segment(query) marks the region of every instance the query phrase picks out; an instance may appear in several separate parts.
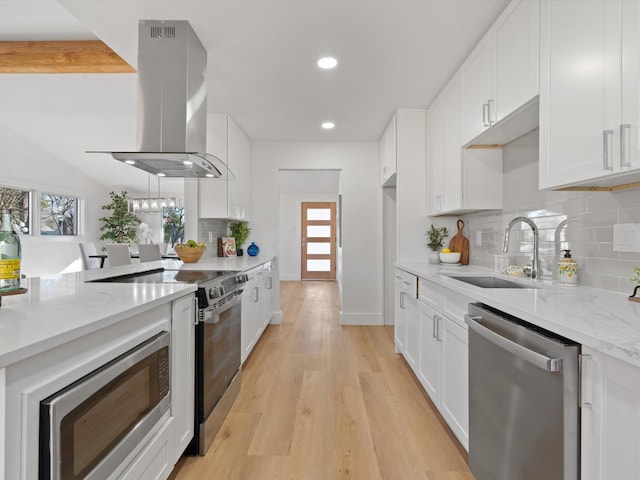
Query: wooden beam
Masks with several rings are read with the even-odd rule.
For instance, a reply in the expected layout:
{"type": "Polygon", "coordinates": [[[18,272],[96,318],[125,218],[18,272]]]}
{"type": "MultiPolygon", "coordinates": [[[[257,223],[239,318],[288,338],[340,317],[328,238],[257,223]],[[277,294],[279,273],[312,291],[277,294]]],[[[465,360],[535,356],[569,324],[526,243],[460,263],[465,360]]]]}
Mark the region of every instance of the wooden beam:
{"type": "Polygon", "coordinates": [[[100,40],[82,40],[80,41],[0,41],[0,73],[32,73],[36,74],[49,73],[133,73],[137,71],[100,40]]]}

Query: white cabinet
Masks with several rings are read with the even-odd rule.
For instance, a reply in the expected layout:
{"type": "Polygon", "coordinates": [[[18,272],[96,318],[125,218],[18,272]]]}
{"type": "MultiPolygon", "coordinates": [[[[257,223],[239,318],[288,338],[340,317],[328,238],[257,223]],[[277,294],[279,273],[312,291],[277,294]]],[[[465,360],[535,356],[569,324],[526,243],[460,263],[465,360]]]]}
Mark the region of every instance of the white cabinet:
{"type": "Polygon", "coordinates": [[[465,144],[476,137],[496,121],[495,114],[495,32],[492,28],[483,38],[463,64],[460,70],[462,84],[463,100],[462,135],[462,143],[465,144]]]}
{"type": "Polygon", "coordinates": [[[638,181],[640,165],[638,141],[639,110],[640,6],[637,1],[616,0],[568,1],[561,2],[541,0],[540,16],[540,188],[554,188],[575,185],[608,186],[638,181]]]}
{"type": "Polygon", "coordinates": [[[441,322],[439,313],[434,309],[422,301],[418,301],[418,316],[420,349],[419,362],[417,375],[423,387],[433,402],[437,405],[441,388],[442,366],[442,349],[440,323],[441,322]]]}
{"type": "Polygon", "coordinates": [[[257,343],[273,316],[274,294],[277,290],[274,287],[274,283],[277,279],[277,267],[274,261],[269,261],[246,272],[249,278],[248,282],[243,285],[241,331],[241,362],[244,363],[257,343]]]}
{"type": "Polygon", "coordinates": [[[194,396],[195,388],[194,384],[195,354],[195,298],[192,294],[174,301],[172,305],[171,370],[171,412],[174,419],[174,446],[173,450],[175,457],[171,460],[175,463],[186,449],[194,434],[194,396]]]}
{"type": "MultiPolygon", "coordinates": [[[[175,436],[174,430],[175,424],[174,418],[169,418],[159,431],[148,443],[132,464],[122,474],[117,476],[117,480],[135,480],[146,479],[163,480],[168,478],[172,471],[175,463],[173,459],[175,456],[173,440],[175,436]]],[[[109,480],[115,480],[115,477],[109,477],[109,480]]]]}
{"type": "Polygon", "coordinates": [[[501,121],[512,115],[538,95],[538,0],[513,0],[508,6],[465,61],[460,70],[462,86],[462,144],[476,143],[493,144],[497,143],[505,144],[537,126],[537,108],[529,109],[524,114],[510,119],[511,125],[499,125],[501,121]],[[490,127],[495,127],[494,138],[482,136],[481,142],[477,137],[489,131],[490,127]]]}
{"type": "Polygon", "coordinates": [[[466,449],[468,449],[468,426],[469,422],[468,401],[468,331],[457,323],[450,319],[445,317],[441,335],[442,335],[442,395],[441,412],[444,418],[466,449]]]}
{"type": "Polygon", "coordinates": [[[394,329],[395,349],[397,353],[402,353],[413,369],[415,369],[417,354],[417,348],[415,339],[410,340],[411,346],[407,343],[410,329],[413,334],[417,334],[417,306],[416,302],[417,294],[417,278],[413,275],[402,270],[396,269],[395,274],[395,316],[394,329]],[[412,315],[415,319],[410,318],[412,315]]]}
{"type": "Polygon", "coordinates": [[[385,186],[395,185],[396,165],[397,156],[396,143],[396,118],[395,114],[392,118],[379,142],[380,185],[385,186]]]}
{"type": "Polygon", "coordinates": [[[418,278],[419,363],[416,373],[423,387],[428,394],[446,422],[464,447],[468,448],[468,332],[463,318],[471,299],[441,287],[423,278],[418,278]]]}
{"type": "Polygon", "coordinates": [[[198,206],[200,218],[220,218],[250,221],[251,185],[251,144],[248,138],[233,119],[229,115],[211,114],[207,116],[207,148],[208,152],[217,156],[226,163],[235,178],[221,179],[198,179],[198,185],[199,195],[198,206]]]}
{"type": "Polygon", "coordinates": [[[462,205],[462,162],[461,133],[461,92],[459,76],[455,75],[449,82],[427,112],[426,126],[427,130],[427,210],[431,215],[459,210],[462,205]]]}
{"type": "Polygon", "coordinates": [[[582,480],[635,479],[640,479],[640,463],[637,456],[640,450],[640,368],[631,365],[599,352],[583,347],[582,372],[582,443],[581,448],[582,480]]]}
{"type": "Polygon", "coordinates": [[[488,209],[502,209],[502,149],[461,149],[461,90],[460,77],[456,74],[450,81],[427,111],[426,123],[427,189],[427,213],[434,216],[488,209]]]}

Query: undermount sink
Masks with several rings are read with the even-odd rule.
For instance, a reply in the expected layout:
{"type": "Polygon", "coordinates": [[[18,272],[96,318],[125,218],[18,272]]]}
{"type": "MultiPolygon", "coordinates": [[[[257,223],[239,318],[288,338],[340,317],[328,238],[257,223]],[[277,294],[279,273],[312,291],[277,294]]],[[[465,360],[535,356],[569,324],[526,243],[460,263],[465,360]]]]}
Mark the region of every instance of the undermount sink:
{"type": "Polygon", "coordinates": [[[537,286],[522,284],[500,278],[489,276],[448,276],[451,278],[460,281],[483,288],[520,288],[525,289],[538,288],[537,286]]]}

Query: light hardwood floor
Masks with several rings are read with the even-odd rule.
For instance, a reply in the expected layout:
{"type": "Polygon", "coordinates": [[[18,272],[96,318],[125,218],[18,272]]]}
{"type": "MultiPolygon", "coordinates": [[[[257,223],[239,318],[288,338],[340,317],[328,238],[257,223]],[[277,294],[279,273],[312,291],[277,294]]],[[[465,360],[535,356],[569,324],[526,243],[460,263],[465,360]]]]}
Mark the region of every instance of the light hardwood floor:
{"type": "Polygon", "coordinates": [[[243,368],[241,392],[205,457],[183,457],[170,477],[174,480],[210,479],[303,480],[361,479],[366,480],[473,480],[461,449],[421,390],[406,364],[394,351],[393,327],[339,326],[339,291],[334,282],[281,282],[282,324],[269,326],[243,368]]]}

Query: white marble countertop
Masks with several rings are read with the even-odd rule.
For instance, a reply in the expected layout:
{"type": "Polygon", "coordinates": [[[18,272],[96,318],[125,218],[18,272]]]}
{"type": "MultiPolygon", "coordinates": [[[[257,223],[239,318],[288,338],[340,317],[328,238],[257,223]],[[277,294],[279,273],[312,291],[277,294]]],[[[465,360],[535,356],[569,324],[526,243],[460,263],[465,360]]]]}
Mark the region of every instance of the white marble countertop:
{"type": "Polygon", "coordinates": [[[178,260],[167,260],[85,271],[81,272],[26,279],[21,284],[29,290],[23,295],[3,296],[0,311],[0,368],[58,346],[180,297],[196,290],[196,284],[146,284],[90,283],[93,280],[160,268],[190,270],[247,270],[273,259],[269,256],[217,258],[203,259],[197,263],[185,264],[178,260]]]}
{"type": "Polygon", "coordinates": [[[434,282],[480,302],[551,331],[584,345],[588,346],[634,365],[640,366],[640,303],[628,301],[627,294],[581,286],[563,286],[555,283],[515,278],[498,274],[487,268],[471,266],[457,266],[433,265],[426,263],[397,263],[396,267],[434,282]],[[512,288],[502,289],[480,288],[449,277],[466,275],[494,276],[535,286],[539,288],[524,289],[512,288]]]}

